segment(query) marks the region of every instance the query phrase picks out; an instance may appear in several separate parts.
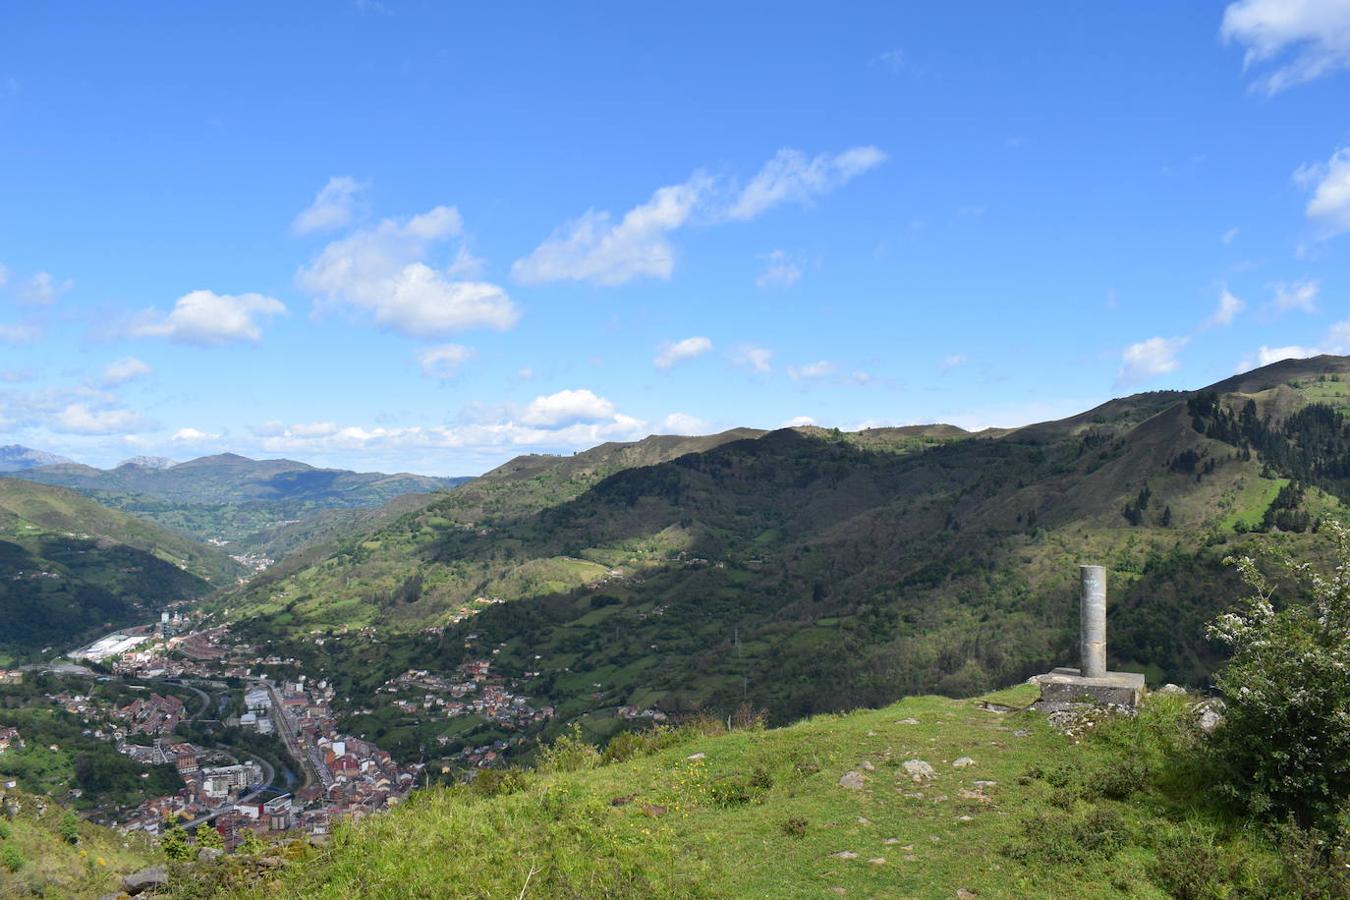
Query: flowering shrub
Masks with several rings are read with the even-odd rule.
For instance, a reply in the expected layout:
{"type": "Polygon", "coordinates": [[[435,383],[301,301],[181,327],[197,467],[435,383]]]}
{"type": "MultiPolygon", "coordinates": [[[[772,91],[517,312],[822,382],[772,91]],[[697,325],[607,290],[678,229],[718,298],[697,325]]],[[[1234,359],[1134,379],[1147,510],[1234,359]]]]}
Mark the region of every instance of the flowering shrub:
{"type": "Polygon", "coordinates": [[[1213,735],[1214,756],[1225,779],[1222,789],[1254,814],[1277,820],[1291,818],[1301,826],[1337,830],[1339,814],[1350,797],[1350,530],[1340,523],[1327,522],[1320,531],[1331,539],[1333,554],[1329,574],[1286,556],[1282,563],[1298,591],[1276,606],[1274,588],[1250,556],[1232,560],[1251,591],[1237,610],[1221,616],[1209,626],[1208,635],[1232,648],[1232,659],[1216,680],[1227,704],[1224,723],[1213,735]]]}

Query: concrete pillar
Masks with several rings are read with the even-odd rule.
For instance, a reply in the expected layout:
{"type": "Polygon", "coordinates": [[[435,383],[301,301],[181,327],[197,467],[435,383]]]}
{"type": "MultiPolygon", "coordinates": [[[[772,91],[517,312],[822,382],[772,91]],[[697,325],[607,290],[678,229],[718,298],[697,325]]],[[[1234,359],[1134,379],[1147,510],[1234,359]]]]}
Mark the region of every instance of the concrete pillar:
{"type": "Polygon", "coordinates": [[[1081,594],[1080,620],[1081,672],[1083,677],[1102,677],[1106,675],[1106,578],[1104,566],[1080,566],[1081,594]]]}

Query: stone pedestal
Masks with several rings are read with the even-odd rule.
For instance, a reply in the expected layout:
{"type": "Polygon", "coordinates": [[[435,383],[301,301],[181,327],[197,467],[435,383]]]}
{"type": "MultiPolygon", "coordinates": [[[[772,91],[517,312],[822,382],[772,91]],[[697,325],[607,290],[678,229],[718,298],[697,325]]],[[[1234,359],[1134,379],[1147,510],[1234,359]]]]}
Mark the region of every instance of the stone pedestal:
{"type": "Polygon", "coordinates": [[[1035,708],[1061,707],[1075,704],[1090,703],[1098,705],[1110,705],[1133,709],[1137,707],[1142,698],[1145,687],[1145,676],[1141,674],[1121,672],[1107,672],[1099,677],[1084,677],[1078,668],[1061,667],[1035,678],[1041,689],[1040,700],[1035,704],[1035,708]]]}

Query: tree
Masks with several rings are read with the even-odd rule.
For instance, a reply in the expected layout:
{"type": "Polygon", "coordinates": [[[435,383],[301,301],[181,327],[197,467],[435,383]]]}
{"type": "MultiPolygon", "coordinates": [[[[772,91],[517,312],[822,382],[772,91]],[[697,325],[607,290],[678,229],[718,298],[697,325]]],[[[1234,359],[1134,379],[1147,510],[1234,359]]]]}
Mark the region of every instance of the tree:
{"type": "Polygon", "coordinates": [[[195,832],[195,840],[198,848],[224,849],[224,841],[218,830],[211,823],[205,823],[197,828],[195,832]]]}
{"type": "Polygon", "coordinates": [[[1277,599],[1276,590],[1249,556],[1232,561],[1251,591],[1237,610],[1220,616],[1209,626],[1208,635],[1232,648],[1232,660],[1215,680],[1227,704],[1224,724],[1213,735],[1214,756],[1225,778],[1224,791],[1259,816],[1280,820],[1291,817],[1298,825],[1336,831],[1338,816],[1350,797],[1350,528],[1330,520],[1320,533],[1329,538],[1334,553],[1329,574],[1317,571],[1312,564],[1284,556],[1282,563],[1297,596],[1277,599]]]}
{"type": "Polygon", "coordinates": [[[237,852],[249,855],[255,855],[260,853],[266,848],[266,844],[257,835],[252,829],[245,829],[243,837],[237,849],[237,852]]]}
{"type": "Polygon", "coordinates": [[[73,812],[67,811],[63,816],[60,828],[63,839],[68,843],[74,845],[78,844],[80,839],[78,828],[78,821],[73,812]]]}
{"type": "Polygon", "coordinates": [[[179,861],[190,860],[195,856],[195,849],[188,843],[186,833],[177,817],[170,819],[160,838],[161,847],[166,856],[171,860],[179,861]]]}

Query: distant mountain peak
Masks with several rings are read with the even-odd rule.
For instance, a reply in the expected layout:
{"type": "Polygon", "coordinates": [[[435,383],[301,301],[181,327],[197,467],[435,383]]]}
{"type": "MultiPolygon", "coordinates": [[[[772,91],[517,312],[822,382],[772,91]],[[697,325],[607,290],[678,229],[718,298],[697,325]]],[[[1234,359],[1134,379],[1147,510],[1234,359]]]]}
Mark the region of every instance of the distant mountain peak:
{"type": "Polygon", "coordinates": [[[0,447],[0,472],[9,472],[22,471],[48,465],[70,464],[74,462],[65,457],[15,444],[0,447]]]}
{"type": "Polygon", "coordinates": [[[166,457],[156,456],[137,456],[125,460],[118,464],[117,468],[128,466],[133,466],[150,469],[167,469],[177,465],[177,461],[166,457]]]}

